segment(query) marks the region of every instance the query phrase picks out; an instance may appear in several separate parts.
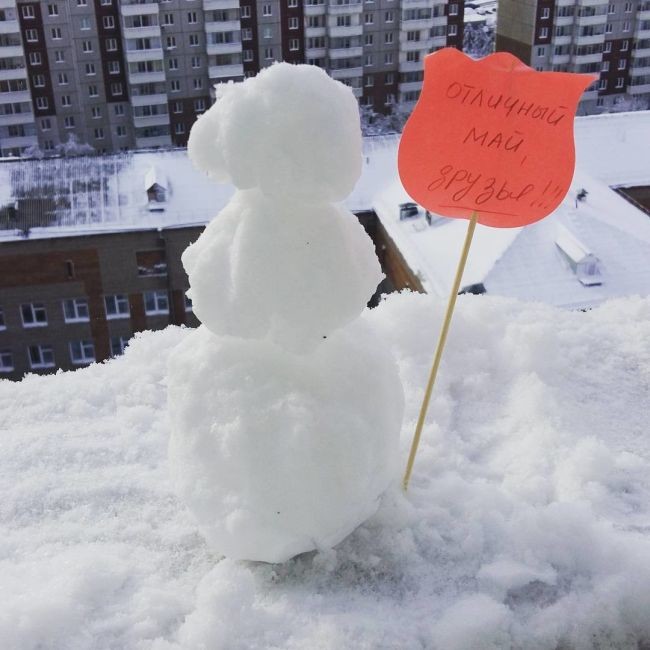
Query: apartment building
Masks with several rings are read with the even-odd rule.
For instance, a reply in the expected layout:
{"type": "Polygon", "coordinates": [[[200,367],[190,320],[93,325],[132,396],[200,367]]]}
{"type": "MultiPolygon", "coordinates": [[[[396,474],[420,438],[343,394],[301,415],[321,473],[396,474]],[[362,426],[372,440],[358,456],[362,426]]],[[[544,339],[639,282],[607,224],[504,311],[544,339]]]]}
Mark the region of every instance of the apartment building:
{"type": "Polygon", "coordinates": [[[408,108],[417,100],[422,82],[424,55],[446,46],[462,48],[464,0],[223,0],[0,0],[0,155],[18,157],[36,146],[46,155],[55,154],[72,137],[100,153],[139,148],[185,146],[192,123],[215,99],[214,84],[240,80],[277,61],[316,64],[350,87],[362,103],[384,113],[400,102],[408,108]]]}
{"type": "Polygon", "coordinates": [[[599,73],[599,78],[584,95],[579,108],[579,114],[591,114],[619,109],[650,108],[650,0],[499,0],[496,49],[511,52],[536,69],[580,73],[599,73]]]}

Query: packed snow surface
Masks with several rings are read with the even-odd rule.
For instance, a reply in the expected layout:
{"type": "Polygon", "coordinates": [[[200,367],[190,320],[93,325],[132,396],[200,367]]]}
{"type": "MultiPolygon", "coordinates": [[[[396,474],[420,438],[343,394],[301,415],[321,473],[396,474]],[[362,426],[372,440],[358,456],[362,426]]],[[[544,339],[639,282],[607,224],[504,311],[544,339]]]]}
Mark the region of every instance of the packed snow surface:
{"type": "MultiPolygon", "coordinates": [[[[175,328],[136,336],[121,358],[74,372],[0,383],[0,638],[7,649],[309,649],[385,649],[472,650],[488,648],[637,650],[638,642],[650,640],[650,389],[650,299],[628,299],[609,302],[590,312],[573,312],[491,297],[460,296],[407,497],[396,483],[385,496],[377,513],[333,550],[307,553],[278,566],[223,559],[209,549],[185,506],[173,494],[166,450],[170,433],[165,381],[169,352],[192,337],[192,331],[175,328]]],[[[397,359],[407,398],[398,464],[404,465],[445,304],[425,295],[394,295],[363,317],[397,359]]]]}

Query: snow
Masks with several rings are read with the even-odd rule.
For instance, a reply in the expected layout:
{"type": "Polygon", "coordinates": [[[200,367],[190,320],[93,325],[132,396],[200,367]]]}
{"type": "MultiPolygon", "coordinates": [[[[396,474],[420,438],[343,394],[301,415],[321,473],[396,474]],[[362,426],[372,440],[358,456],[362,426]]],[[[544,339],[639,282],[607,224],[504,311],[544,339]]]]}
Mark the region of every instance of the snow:
{"type": "Polygon", "coordinates": [[[332,548],[378,509],[379,499],[395,475],[395,460],[403,409],[403,394],[395,362],[383,344],[357,321],[383,277],[371,242],[355,215],[330,202],[344,197],[360,173],[361,139],[356,102],[351,90],[314,67],[277,64],[239,85],[227,86],[218,102],[193,127],[187,152],[194,163],[213,178],[231,178],[238,188],[232,199],[181,257],[189,278],[193,311],[204,324],[173,352],[169,366],[169,405],[172,427],[169,455],[175,485],[214,550],[231,558],[281,562],[306,551],[332,548]]]}
{"type": "MultiPolygon", "coordinates": [[[[308,553],[280,565],[225,560],[210,550],[185,506],[174,494],[165,450],[171,432],[166,401],[166,365],[172,349],[192,339],[192,330],[174,328],[137,335],[121,358],[73,372],[0,383],[0,583],[0,637],[5,648],[40,649],[284,649],[426,648],[432,650],[499,648],[636,650],[638,642],[650,640],[650,445],[647,428],[650,394],[650,299],[613,300],[585,314],[487,296],[460,296],[407,497],[395,481],[376,514],[333,550],[308,553]]],[[[363,317],[397,359],[407,398],[398,463],[404,466],[445,302],[428,296],[399,293],[363,317]]]]}

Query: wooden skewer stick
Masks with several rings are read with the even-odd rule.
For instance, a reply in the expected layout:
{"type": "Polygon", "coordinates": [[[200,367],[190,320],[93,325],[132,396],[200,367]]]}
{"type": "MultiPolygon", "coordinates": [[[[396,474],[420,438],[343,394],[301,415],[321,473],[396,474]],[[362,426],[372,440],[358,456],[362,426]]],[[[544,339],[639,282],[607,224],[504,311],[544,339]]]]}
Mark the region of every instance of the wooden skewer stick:
{"type": "Polygon", "coordinates": [[[403,482],[403,490],[407,490],[424,423],[426,416],[433,387],[439,367],[458,293],[477,221],[478,213],[474,211],[469,222],[462,252],[457,269],[456,274],[449,299],[433,362],[423,400],[412,443],[403,482]]]}

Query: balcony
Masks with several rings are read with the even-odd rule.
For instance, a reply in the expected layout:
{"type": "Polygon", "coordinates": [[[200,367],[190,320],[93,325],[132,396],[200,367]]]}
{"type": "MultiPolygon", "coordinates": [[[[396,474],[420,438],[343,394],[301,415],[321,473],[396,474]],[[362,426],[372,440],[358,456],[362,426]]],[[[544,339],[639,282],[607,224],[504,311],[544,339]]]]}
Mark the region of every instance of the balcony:
{"type": "Polygon", "coordinates": [[[238,42],[228,43],[208,43],[206,47],[207,54],[211,55],[234,54],[242,52],[242,44],[239,40],[238,42]]]}
{"type": "Polygon", "coordinates": [[[327,32],[327,27],[305,27],[305,38],[316,37],[322,37],[326,36],[327,32]]]}
{"type": "Polygon", "coordinates": [[[550,59],[551,65],[566,65],[570,63],[570,58],[571,58],[570,54],[564,54],[562,55],[552,55],[550,59]]]}
{"type": "Polygon", "coordinates": [[[169,113],[165,113],[161,114],[148,116],[134,116],[133,119],[134,126],[138,128],[156,126],[164,126],[170,124],[169,113]]]}
{"type": "Polygon", "coordinates": [[[163,52],[162,48],[149,48],[151,49],[135,50],[126,50],[125,54],[128,62],[138,62],[152,60],[159,60],[163,59],[163,52]]]}
{"type": "Polygon", "coordinates": [[[4,21],[0,21],[0,34],[19,33],[20,29],[19,24],[17,20],[6,20],[4,21]]]}
{"type": "Polygon", "coordinates": [[[575,17],[575,23],[576,27],[580,27],[596,25],[605,25],[607,21],[607,17],[606,13],[601,15],[575,17]]]}
{"type": "Polygon", "coordinates": [[[343,37],[361,36],[363,33],[363,27],[360,23],[359,25],[343,26],[330,26],[328,29],[329,36],[332,38],[343,37]]]}
{"type": "MultiPolygon", "coordinates": [[[[429,18],[430,19],[425,19],[403,20],[400,23],[400,29],[405,31],[418,30],[423,30],[421,29],[429,30],[433,25],[433,19],[429,18]]],[[[442,24],[446,24],[446,19],[445,19],[442,24]]]]}
{"type": "Polygon", "coordinates": [[[599,63],[602,59],[602,53],[593,53],[595,54],[574,55],[572,61],[572,65],[583,65],[593,63],[599,63]]]}
{"type": "Polygon", "coordinates": [[[128,78],[130,84],[154,83],[155,82],[164,82],[166,78],[164,71],[160,71],[129,73],[128,78]]]}
{"type": "Polygon", "coordinates": [[[574,4],[579,7],[586,7],[607,6],[610,0],[578,0],[578,2],[572,2],[567,4],[574,4]]]}
{"type": "Polygon", "coordinates": [[[120,11],[123,16],[146,15],[159,14],[159,9],[158,4],[153,0],[149,2],[130,4],[126,4],[123,0],[120,4],[120,11]]]}
{"type": "Polygon", "coordinates": [[[243,77],[243,65],[240,63],[237,64],[209,66],[208,74],[211,79],[225,79],[237,77],[243,77]]]}
{"type": "Polygon", "coordinates": [[[648,47],[635,49],[632,53],[632,58],[644,58],[648,56],[650,56],[650,44],[648,47]]]}
{"type": "Polygon", "coordinates": [[[335,48],[329,49],[329,56],[331,59],[350,58],[354,57],[355,58],[363,56],[363,46],[355,46],[357,47],[343,48],[335,48]]]}
{"type": "Polygon", "coordinates": [[[0,93],[0,104],[14,103],[31,102],[31,93],[27,90],[22,91],[18,91],[12,92],[0,93]]]}
{"type": "Polygon", "coordinates": [[[557,16],[554,20],[554,26],[557,27],[566,26],[570,26],[573,24],[574,18],[573,16],[557,16]]]}
{"type": "Polygon", "coordinates": [[[400,61],[398,64],[398,68],[399,72],[406,72],[423,71],[423,61],[411,62],[413,61],[400,61]]]}
{"type": "Polygon", "coordinates": [[[2,138],[2,148],[4,149],[23,148],[38,145],[38,140],[36,135],[29,135],[31,136],[10,137],[2,138]]]}
{"type": "Polygon", "coordinates": [[[0,46],[0,58],[20,57],[24,56],[24,51],[22,45],[11,45],[9,46],[0,46]]]}
{"type": "Polygon", "coordinates": [[[635,33],[635,39],[641,39],[650,38],[650,23],[643,26],[640,22],[635,33]]]}
{"type": "Polygon", "coordinates": [[[241,25],[239,20],[231,20],[227,21],[221,21],[205,22],[205,29],[206,33],[225,32],[232,32],[237,31],[238,33],[241,29],[241,25]]]}
{"type": "Polygon", "coordinates": [[[433,40],[430,38],[414,41],[402,40],[400,43],[400,51],[412,51],[421,50],[425,52],[426,55],[433,45],[433,40]]]}
{"type": "Polygon", "coordinates": [[[335,79],[340,79],[361,78],[363,75],[363,70],[362,66],[357,66],[359,67],[355,67],[333,70],[335,69],[330,69],[330,76],[335,79]]]}
{"type": "MultiPolygon", "coordinates": [[[[603,43],[605,40],[605,33],[591,36],[576,36],[575,41],[576,45],[591,45],[603,43]]],[[[571,36],[567,37],[558,37],[553,40],[553,43],[557,45],[564,44],[566,43],[561,39],[567,38],[566,44],[571,43],[571,36]]]]}
{"type": "Polygon", "coordinates": [[[203,9],[207,11],[208,10],[216,10],[239,9],[240,6],[239,0],[203,0],[203,9]]]}
{"type": "Polygon", "coordinates": [[[327,54],[327,49],[323,47],[324,48],[306,48],[305,53],[305,57],[308,59],[317,59],[324,58],[327,54]]]}
{"type": "Polygon", "coordinates": [[[26,79],[27,75],[26,68],[15,68],[9,69],[0,70],[0,80],[5,80],[26,79]]]}
{"type": "Polygon", "coordinates": [[[400,93],[410,92],[415,91],[420,91],[422,88],[423,81],[416,81],[412,82],[403,82],[398,84],[398,89],[400,93]]]}
{"type": "Polygon", "coordinates": [[[168,97],[166,93],[158,93],[160,94],[144,95],[135,95],[131,94],[131,106],[157,105],[166,105],[168,101],[168,97]]]}
{"type": "Polygon", "coordinates": [[[148,148],[167,147],[171,147],[172,144],[170,135],[157,135],[159,136],[143,137],[136,137],[136,148],[148,148]]]}
{"type": "Polygon", "coordinates": [[[637,85],[631,85],[627,87],[627,93],[634,95],[650,93],[650,81],[649,83],[637,85]]]}
{"type": "Polygon", "coordinates": [[[304,4],[304,12],[305,16],[323,15],[326,14],[326,4],[320,4],[316,5],[304,4]]]}
{"type": "Polygon", "coordinates": [[[34,115],[30,112],[24,112],[22,113],[17,113],[6,115],[0,115],[0,126],[9,126],[23,124],[29,124],[34,123],[34,115]]]}
{"type": "Polygon", "coordinates": [[[402,0],[400,6],[400,7],[404,9],[427,8],[431,7],[431,0],[402,0]]]}
{"type": "Polygon", "coordinates": [[[124,39],[147,38],[161,38],[161,32],[159,24],[154,26],[136,27],[125,27],[123,30],[124,39]]]}
{"type": "Polygon", "coordinates": [[[362,5],[360,1],[348,4],[329,4],[329,15],[346,15],[360,13],[362,12],[362,5]]]}
{"type": "Polygon", "coordinates": [[[15,8],[16,6],[16,0],[0,0],[0,9],[15,8]]]}

